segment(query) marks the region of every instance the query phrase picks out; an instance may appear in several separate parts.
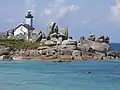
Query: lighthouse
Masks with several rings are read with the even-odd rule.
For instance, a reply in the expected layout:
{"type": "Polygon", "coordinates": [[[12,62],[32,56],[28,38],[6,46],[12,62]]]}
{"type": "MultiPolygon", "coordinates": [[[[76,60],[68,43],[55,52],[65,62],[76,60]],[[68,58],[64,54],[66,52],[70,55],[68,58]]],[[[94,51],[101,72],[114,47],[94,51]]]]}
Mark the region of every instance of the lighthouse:
{"type": "Polygon", "coordinates": [[[28,10],[28,12],[26,16],[25,15],[26,20],[26,24],[32,27],[33,27],[33,18],[34,18],[30,10],[28,10]]]}

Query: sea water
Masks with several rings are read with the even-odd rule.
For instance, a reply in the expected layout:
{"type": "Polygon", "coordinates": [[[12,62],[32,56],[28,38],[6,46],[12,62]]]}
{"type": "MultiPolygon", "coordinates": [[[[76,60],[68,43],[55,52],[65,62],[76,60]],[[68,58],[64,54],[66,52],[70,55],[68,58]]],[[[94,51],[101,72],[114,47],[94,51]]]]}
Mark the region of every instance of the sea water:
{"type": "Polygon", "coordinates": [[[34,61],[1,61],[0,64],[0,90],[120,90],[120,61],[109,60],[103,61],[92,61],[94,60],[83,61],[77,60],[79,61],[75,61],[68,63],[56,63],[52,62],[34,61]],[[92,73],[87,73],[87,72],[91,72],[92,73]]]}
{"type": "MultiPolygon", "coordinates": [[[[85,61],[79,61],[81,60],[71,62],[69,63],[56,63],[52,62],[34,61],[24,61],[21,60],[17,61],[0,61],[0,90],[120,90],[120,62],[119,60],[115,60],[95,61],[91,60],[85,61]],[[87,73],[87,72],[91,72],[92,73],[87,73]]],[[[120,44],[111,44],[112,48],[112,50],[119,51],[120,51],[120,44]]]]}

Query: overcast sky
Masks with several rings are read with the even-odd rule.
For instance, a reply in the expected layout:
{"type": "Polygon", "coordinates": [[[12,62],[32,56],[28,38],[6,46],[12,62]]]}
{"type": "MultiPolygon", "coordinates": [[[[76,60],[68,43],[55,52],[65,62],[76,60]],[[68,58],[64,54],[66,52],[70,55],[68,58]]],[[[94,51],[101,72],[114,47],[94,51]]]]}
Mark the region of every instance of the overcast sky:
{"type": "Polygon", "coordinates": [[[0,7],[0,12],[1,10],[0,17],[0,31],[5,31],[12,28],[13,28],[20,24],[18,23],[24,22],[25,18],[24,16],[28,9],[30,9],[32,10],[35,17],[34,18],[34,27],[37,29],[41,29],[46,27],[48,23],[52,22],[52,21],[56,22],[62,27],[68,27],[70,35],[74,37],[74,39],[78,40],[80,36],[87,36],[90,34],[103,35],[107,35],[111,37],[111,42],[119,42],[120,44],[120,0],[1,0],[0,7]]]}

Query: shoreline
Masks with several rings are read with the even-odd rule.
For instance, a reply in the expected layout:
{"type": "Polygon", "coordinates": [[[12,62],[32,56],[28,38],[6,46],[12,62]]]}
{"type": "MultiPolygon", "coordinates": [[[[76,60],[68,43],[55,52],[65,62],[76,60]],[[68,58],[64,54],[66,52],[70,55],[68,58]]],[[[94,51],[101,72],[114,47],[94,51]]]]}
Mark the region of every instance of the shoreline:
{"type": "Polygon", "coordinates": [[[58,59],[60,58],[54,59],[41,58],[37,58],[25,57],[27,58],[23,57],[18,57],[14,58],[13,56],[13,61],[17,61],[24,60],[22,61],[26,60],[27,62],[27,60],[34,61],[40,61],[53,62],[67,62],[78,61],[82,61],[86,60],[84,61],[92,60],[99,61],[112,60],[120,60],[120,59],[111,59],[107,58],[105,59],[101,57],[102,58],[96,58],[98,59],[94,58],[86,57],[88,58],[84,57],[74,57],[74,59],[58,59]]]}
{"type": "Polygon", "coordinates": [[[92,52],[86,51],[77,50],[73,50],[69,48],[70,49],[64,48],[60,48],[53,46],[55,47],[47,47],[47,49],[38,50],[41,48],[37,49],[33,49],[15,51],[9,52],[7,54],[4,52],[3,51],[3,55],[0,56],[0,60],[10,60],[8,61],[15,60],[38,60],[45,61],[60,62],[70,62],[76,60],[94,60],[98,61],[105,60],[120,60],[120,53],[113,51],[108,51],[107,54],[105,53],[92,52]]]}
{"type": "MultiPolygon", "coordinates": [[[[12,45],[12,47],[3,47],[3,45],[2,44],[0,55],[0,59],[3,60],[10,60],[8,61],[15,60],[41,60],[45,61],[62,62],[70,62],[74,60],[97,60],[99,61],[108,59],[119,60],[120,60],[120,52],[115,51],[111,51],[109,43],[105,43],[106,38],[102,39],[102,42],[100,42],[93,40],[89,38],[85,38],[80,40],[80,42],[78,42],[72,39],[72,38],[68,38],[70,39],[64,40],[59,44],[58,44],[51,40],[46,40],[41,46],[41,43],[39,42],[22,42],[22,45],[20,46],[16,45],[19,47],[17,48],[15,48],[15,46],[16,44],[12,45]],[[22,48],[20,47],[22,46],[22,48]]],[[[21,43],[17,43],[16,41],[13,41],[20,45],[21,43]]],[[[100,39],[101,41],[101,38],[100,39]]]]}
{"type": "Polygon", "coordinates": [[[20,60],[25,61],[38,61],[53,62],[65,62],[80,61],[89,61],[90,60],[99,61],[114,60],[120,60],[119,58],[112,58],[105,56],[107,57],[103,56],[105,57],[101,56],[96,56],[98,57],[94,56],[88,56],[90,55],[81,56],[75,56],[69,55],[65,56],[67,55],[62,55],[62,57],[58,57],[51,59],[53,58],[49,57],[43,56],[45,57],[39,56],[23,56],[17,55],[13,55],[9,58],[3,59],[0,58],[0,61],[22,61],[20,60]]]}

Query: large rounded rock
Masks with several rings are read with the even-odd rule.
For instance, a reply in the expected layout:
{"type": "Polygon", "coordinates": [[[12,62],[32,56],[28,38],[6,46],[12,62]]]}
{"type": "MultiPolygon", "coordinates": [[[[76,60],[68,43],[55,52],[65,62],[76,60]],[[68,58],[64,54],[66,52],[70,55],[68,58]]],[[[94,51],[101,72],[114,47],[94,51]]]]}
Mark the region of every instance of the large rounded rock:
{"type": "Polygon", "coordinates": [[[63,38],[62,37],[58,37],[58,39],[61,43],[63,40],[63,38]]]}
{"type": "Polygon", "coordinates": [[[77,46],[75,45],[67,45],[67,48],[72,50],[76,50],[77,46]]]}
{"type": "Polygon", "coordinates": [[[77,46],[75,45],[61,45],[61,49],[64,49],[75,50],[77,49],[77,46]]]}
{"type": "Polygon", "coordinates": [[[59,40],[55,37],[53,37],[52,36],[51,41],[57,42],[59,40]]]}
{"type": "Polygon", "coordinates": [[[48,40],[44,43],[46,46],[53,46],[57,44],[53,42],[54,41],[48,40]]]}
{"type": "Polygon", "coordinates": [[[91,48],[97,51],[104,52],[105,52],[109,51],[110,47],[108,44],[104,43],[99,43],[93,42],[91,46],[91,48]]]}
{"type": "Polygon", "coordinates": [[[90,47],[90,45],[88,44],[78,44],[77,47],[78,50],[84,51],[88,51],[90,47]]]}
{"type": "Polygon", "coordinates": [[[69,39],[68,40],[64,40],[62,43],[62,45],[77,45],[77,42],[75,40],[69,39]]]}
{"type": "Polygon", "coordinates": [[[57,41],[57,45],[61,45],[62,42],[61,41],[57,41]]]}
{"type": "Polygon", "coordinates": [[[10,61],[14,59],[9,55],[3,55],[3,60],[9,60],[10,61]]]}
{"type": "Polygon", "coordinates": [[[81,42],[81,46],[85,49],[93,48],[92,49],[100,52],[104,52],[107,51],[105,52],[109,51],[110,47],[111,46],[106,43],[101,43],[89,40],[84,40],[81,42]]]}
{"type": "Polygon", "coordinates": [[[119,55],[117,53],[119,52],[113,51],[109,51],[108,53],[107,51],[107,56],[111,56],[115,58],[119,55]]]}
{"type": "Polygon", "coordinates": [[[0,56],[3,55],[9,55],[9,53],[10,53],[8,49],[0,49],[0,56]]]}
{"type": "Polygon", "coordinates": [[[72,56],[81,56],[81,52],[79,50],[75,50],[72,52],[72,56]]]}
{"type": "Polygon", "coordinates": [[[39,42],[43,43],[47,41],[47,39],[43,39],[39,42]]]}
{"type": "Polygon", "coordinates": [[[18,54],[21,56],[24,56],[25,55],[25,51],[21,50],[19,52],[18,50],[18,54]]]}
{"type": "Polygon", "coordinates": [[[60,54],[63,55],[72,55],[72,50],[68,49],[61,49],[60,54]]]}
{"type": "Polygon", "coordinates": [[[39,54],[37,50],[30,50],[30,56],[39,56],[39,54]]]}
{"type": "Polygon", "coordinates": [[[24,55],[26,56],[30,56],[30,50],[26,50],[28,51],[25,51],[24,55]]]}
{"type": "Polygon", "coordinates": [[[95,41],[96,37],[95,39],[95,35],[90,35],[88,38],[88,40],[95,41]]]}

